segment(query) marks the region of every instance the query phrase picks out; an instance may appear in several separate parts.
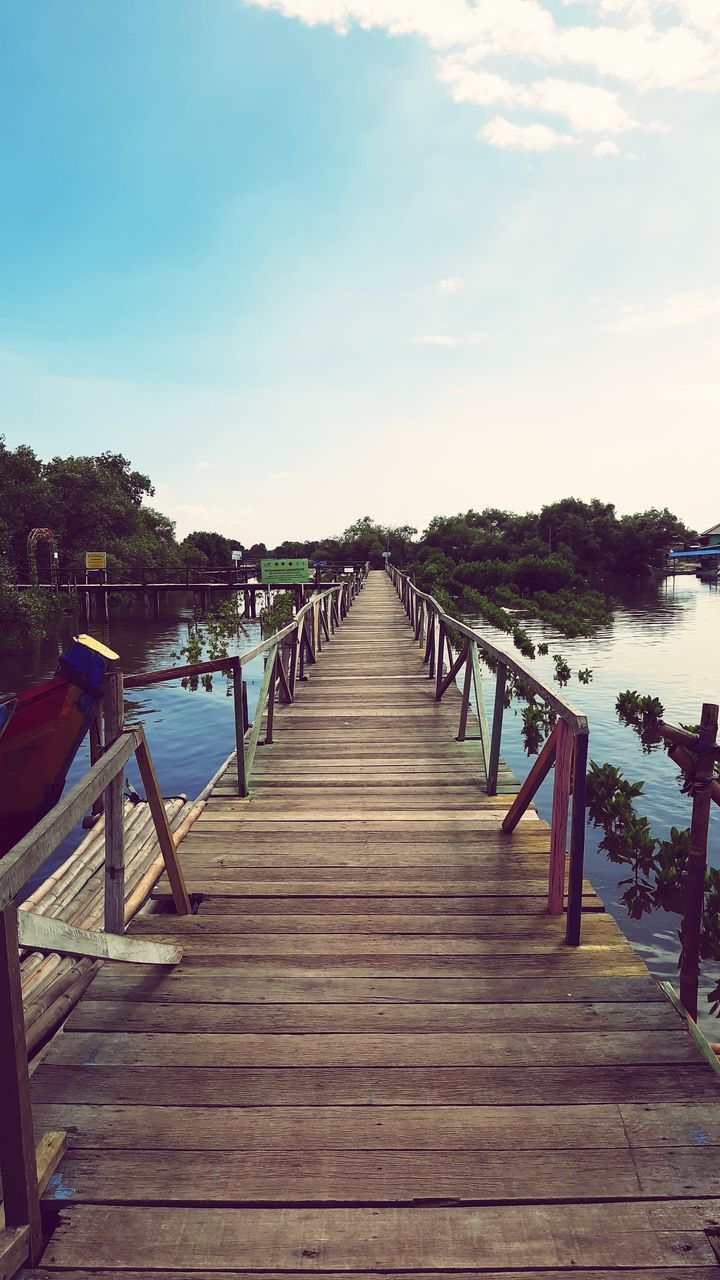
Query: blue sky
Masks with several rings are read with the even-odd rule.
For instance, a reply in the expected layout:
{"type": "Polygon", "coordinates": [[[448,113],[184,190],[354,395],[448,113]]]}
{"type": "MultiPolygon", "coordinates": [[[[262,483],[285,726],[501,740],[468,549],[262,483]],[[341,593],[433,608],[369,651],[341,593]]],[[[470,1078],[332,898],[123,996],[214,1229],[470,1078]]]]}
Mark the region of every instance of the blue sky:
{"type": "Polygon", "coordinates": [[[433,514],[491,505],[523,510],[568,494],[614,501],[622,511],[667,504],[696,526],[716,521],[720,512],[713,466],[720,404],[720,280],[718,142],[720,75],[720,4],[713,0],[250,0],[0,0],[0,433],[49,455],[121,450],[154,478],[157,506],[177,520],[179,533],[211,527],[248,541],[336,533],[361,514],[422,527],[433,514]]]}

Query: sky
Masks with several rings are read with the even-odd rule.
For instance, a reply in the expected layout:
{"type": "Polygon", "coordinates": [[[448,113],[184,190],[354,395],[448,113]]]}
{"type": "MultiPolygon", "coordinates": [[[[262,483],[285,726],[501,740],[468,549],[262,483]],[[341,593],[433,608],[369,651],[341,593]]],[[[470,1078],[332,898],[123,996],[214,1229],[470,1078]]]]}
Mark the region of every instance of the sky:
{"type": "Polygon", "coordinates": [[[361,515],[423,529],[432,516],[491,506],[525,512],[567,495],[614,502],[620,512],[668,506],[697,529],[720,519],[716,459],[720,404],[720,0],[122,0],[0,0],[0,430],[9,446],[28,443],[42,456],[120,451],[155,481],[153,504],[176,520],[178,533],[211,528],[249,543],[336,534],[361,515]]]}

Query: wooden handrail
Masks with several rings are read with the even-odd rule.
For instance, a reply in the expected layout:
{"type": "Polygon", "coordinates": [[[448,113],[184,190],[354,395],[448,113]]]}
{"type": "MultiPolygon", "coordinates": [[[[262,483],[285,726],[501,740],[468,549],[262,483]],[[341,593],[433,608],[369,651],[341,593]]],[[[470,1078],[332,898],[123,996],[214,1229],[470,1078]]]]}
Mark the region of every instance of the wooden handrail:
{"type": "Polygon", "coordinates": [[[568,818],[571,791],[573,796],[570,850],[571,856],[566,939],[569,945],[578,945],[580,939],[585,833],[585,774],[588,746],[588,718],[509,653],[445,612],[437,600],[428,593],[422,592],[394,566],[388,563],[387,572],[405,608],[416,641],[423,647],[429,677],[435,680],[435,700],[441,700],[464,667],[465,671],[460,703],[458,741],[466,741],[471,694],[475,687],[487,795],[497,794],[507,677],[509,671],[521,678],[525,686],[556,711],[558,722],[503,820],[502,830],[509,835],[528,807],[545,777],[555,764],[548,886],[548,911],[555,915],[563,911],[568,818]],[[496,674],[492,727],[489,731],[482,690],[478,650],[495,660],[496,674]],[[450,650],[447,674],[443,665],[450,628],[465,641],[456,658],[450,650]]]}
{"type": "Polygon", "coordinates": [[[476,643],[483,652],[516,674],[536,693],[579,733],[589,732],[587,717],[530,670],[513,655],[490,641],[478,631],[468,626],[445,612],[437,600],[428,593],[421,592],[407,577],[389,563],[388,574],[407,583],[412,594],[430,608],[440,622],[447,627],[451,627],[459,634],[476,643]]]}

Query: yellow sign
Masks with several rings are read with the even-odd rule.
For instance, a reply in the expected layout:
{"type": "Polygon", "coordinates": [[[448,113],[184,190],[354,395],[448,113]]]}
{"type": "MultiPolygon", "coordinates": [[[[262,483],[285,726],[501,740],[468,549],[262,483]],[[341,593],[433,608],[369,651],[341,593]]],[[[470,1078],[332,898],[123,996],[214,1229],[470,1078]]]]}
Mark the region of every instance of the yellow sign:
{"type": "Polygon", "coordinates": [[[107,566],[106,561],[108,556],[103,552],[85,552],[85,566],[86,570],[106,570],[107,566]]]}

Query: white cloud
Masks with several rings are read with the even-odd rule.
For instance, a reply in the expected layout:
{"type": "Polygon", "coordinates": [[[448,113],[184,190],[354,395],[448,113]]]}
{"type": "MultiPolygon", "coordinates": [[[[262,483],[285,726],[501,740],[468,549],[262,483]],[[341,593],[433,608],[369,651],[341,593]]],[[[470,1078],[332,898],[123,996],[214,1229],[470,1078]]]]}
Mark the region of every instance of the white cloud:
{"type": "Polygon", "coordinates": [[[208,461],[200,460],[195,463],[196,469],[203,470],[207,470],[212,469],[213,465],[212,463],[208,461]]]}
{"type": "Polygon", "coordinates": [[[536,110],[541,113],[563,116],[576,133],[623,133],[639,127],[638,123],[625,109],[620,102],[617,94],[606,89],[577,82],[551,78],[527,83],[514,83],[506,78],[483,71],[474,70],[463,56],[452,56],[440,60],[439,78],[450,87],[455,101],[474,103],[481,106],[502,105],[506,107],[536,110]]]}
{"type": "Polygon", "coordinates": [[[448,295],[455,295],[461,291],[463,284],[462,280],[458,277],[448,277],[440,280],[438,284],[438,291],[443,294],[448,295]]]}
{"type": "Polygon", "coordinates": [[[280,471],[271,473],[270,479],[275,482],[287,480],[293,478],[293,473],[289,471],[280,471]]]}
{"type": "Polygon", "coordinates": [[[427,335],[414,337],[412,341],[417,344],[427,345],[450,348],[477,345],[485,341],[489,335],[484,332],[475,332],[464,336],[443,334],[437,335],[427,335]]]}
{"type": "Polygon", "coordinates": [[[477,136],[491,145],[502,149],[541,152],[550,151],[558,147],[570,145],[574,140],[570,135],[558,133],[548,126],[538,123],[526,125],[516,125],[502,117],[496,117],[480,130],[477,136]]]}
{"type": "Polygon", "coordinates": [[[245,0],[313,25],[325,23],[344,33],[354,26],[383,30],[393,36],[414,35],[442,53],[437,73],[457,101],[562,116],[576,135],[599,133],[611,137],[636,129],[667,128],[646,117],[641,96],[653,90],[720,92],[720,0],[587,0],[581,22],[560,25],[555,19],[552,0],[245,0]],[[562,68],[572,69],[569,80],[550,74],[562,68]],[[629,92],[637,96],[632,106],[620,96],[629,92]],[[499,61],[504,74],[496,73],[499,61]]]}
{"type": "Polygon", "coordinates": [[[720,287],[688,291],[672,296],[652,304],[622,307],[615,321],[603,326],[604,331],[620,333],[652,334],[679,327],[684,327],[714,318],[720,318],[720,287]]]}
{"type": "Polygon", "coordinates": [[[598,143],[593,147],[593,154],[600,156],[619,156],[621,153],[619,148],[615,142],[611,140],[606,140],[598,143]]]}

